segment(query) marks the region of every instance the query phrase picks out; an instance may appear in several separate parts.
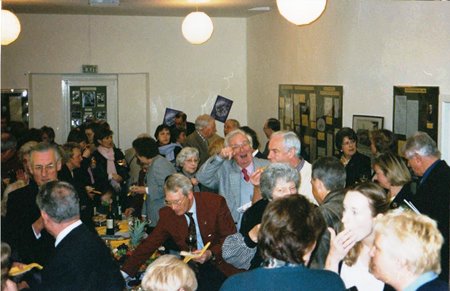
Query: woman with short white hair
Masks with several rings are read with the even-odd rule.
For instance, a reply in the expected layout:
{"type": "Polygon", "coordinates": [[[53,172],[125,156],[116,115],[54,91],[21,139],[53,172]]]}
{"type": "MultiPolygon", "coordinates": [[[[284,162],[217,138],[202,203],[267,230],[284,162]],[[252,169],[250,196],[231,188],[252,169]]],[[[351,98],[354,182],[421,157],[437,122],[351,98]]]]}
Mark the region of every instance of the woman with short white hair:
{"type": "Polygon", "coordinates": [[[197,148],[191,147],[184,147],[179,153],[176,159],[177,171],[190,179],[193,186],[193,192],[200,192],[200,186],[195,174],[197,172],[200,158],[199,157],[199,152],[197,148]]]}
{"type": "Polygon", "coordinates": [[[374,245],[370,253],[371,257],[370,269],[376,278],[389,284],[397,290],[419,290],[448,291],[448,284],[437,278],[439,273],[441,272],[440,253],[443,242],[443,237],[439,231],[436,222],[427,216],[414,213],[410,211],[406,211],[402,213],[390,213],[377,218],[374,231],[375,235],[374,245]]]}

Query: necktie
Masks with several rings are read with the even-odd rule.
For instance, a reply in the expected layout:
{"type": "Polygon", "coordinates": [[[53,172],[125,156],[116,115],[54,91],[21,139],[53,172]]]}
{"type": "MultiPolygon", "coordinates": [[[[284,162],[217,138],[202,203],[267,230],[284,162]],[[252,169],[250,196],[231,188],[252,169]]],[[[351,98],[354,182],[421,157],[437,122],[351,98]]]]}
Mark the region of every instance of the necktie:
{"type": "Polygon", "coordinates": [[[191,212],[186,212],[185,214],[189,217],[188,236],[186,242],[188,244],[189,250],[190,251],[197,249],[197,240],[196,227],[195,222],[193,218],[193,213],[191,212]]]}
{"type": "Polygon", "coordinates": [[[250,179],[250,178],[246,169],[244,168],[243,167],[242,171],[244,178],[244,179],[247,183],[250,179]]]}

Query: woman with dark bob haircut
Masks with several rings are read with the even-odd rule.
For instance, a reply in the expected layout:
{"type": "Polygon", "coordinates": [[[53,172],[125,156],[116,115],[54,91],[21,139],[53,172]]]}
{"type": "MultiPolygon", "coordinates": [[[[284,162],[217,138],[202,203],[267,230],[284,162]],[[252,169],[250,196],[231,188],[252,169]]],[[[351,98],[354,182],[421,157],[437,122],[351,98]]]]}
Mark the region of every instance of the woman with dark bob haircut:
{"type": "Polygon", "coordinates": [[[346,180],[346,187],[351,186],[358,182],[363,182],[369,180],[371,177],[371,162],[370,158],[362,154],[357,151],[357,146],[358,138],[356,134],[350,127],[345,127],[336,132],[335,143],[336,148],[340,153],[338,157],[345,168],[347,177],[346,180]]]}
{"type": "Polygon", "coordinates": [[[325,223],[320,211],[302,195],[292,195],[269,203],[264,213],[260,230],[258,236],[258,243],[262,256],[265,260],[265,266],[233,276],[226,280],[221,290],[340,290],[345,290],[344,284],[337,274],[329,271],[310,269],[306,267],[312,252],[320,235],[325,229],[325,223]]]}
{"type": "Polygon", "coordinates": [[[182,149],[181,145],[176,143],[172,142],[171,133],[170,127],[165,124],[160,124],[156,129],[154,135],[158,145],[159,153],[164,157],[170,161],[174,166],[176,162],[176,158],[178,154],[182,149]]]}

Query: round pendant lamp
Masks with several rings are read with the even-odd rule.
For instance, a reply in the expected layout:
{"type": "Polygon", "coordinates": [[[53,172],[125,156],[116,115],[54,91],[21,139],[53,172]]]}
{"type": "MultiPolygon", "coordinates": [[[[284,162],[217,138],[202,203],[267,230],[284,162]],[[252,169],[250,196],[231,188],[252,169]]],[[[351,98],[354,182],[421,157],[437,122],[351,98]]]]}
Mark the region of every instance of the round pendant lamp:
{"type": "Polygon", "coordinates": [[[211,36],[213,32],[213,24],[211,19],[206,13],[202,12],[193,12],[188,14],[183,21],[182,26],[182,32],[184,37],[192,44],[201,44],[207,41],[211,36]]]}
{"type": "Polygon", "coordinates": [[[17,16],[8,10],[3,10],[2,8],[1,13],[1,45],[7,45],[11,43],[16,40],[19,35],[21,30],[21,26],[17,16]]]}
{"type": "Polygon", "coordinates": [[[305,25],[309,24],[319,18],[325,9],[327,1],[325,0],[277,0],[277,6],[280,14],[290,22],[299,25],[305,25]]]}

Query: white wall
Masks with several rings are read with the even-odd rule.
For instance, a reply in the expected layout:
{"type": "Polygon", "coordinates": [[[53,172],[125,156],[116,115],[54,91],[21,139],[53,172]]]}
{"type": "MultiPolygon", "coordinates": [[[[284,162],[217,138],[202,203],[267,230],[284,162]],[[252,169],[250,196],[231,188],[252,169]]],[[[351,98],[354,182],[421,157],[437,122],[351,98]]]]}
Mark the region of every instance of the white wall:
{"type": "Polygon", "coordinates": [[[344,85],[343,112],[345,126],[352,126],[352,115],[357,114],[385,116],[385,128],[392,129],[393,106],[393,85],[414,85],[439,86],[441,94],[450,94],[450,2],[434,1],[341,0],[329,1],[326,10],[320,19],[308,26],[298,27],[288,22],[275,11],[249,18],[247,34],[248,58],[248,119],[250,125],[257,129],[263,143],[266,139],[261,128],[268,117],[277,117],[278,84],[344,85]]]}
{"type": "MultiPolygon", "coordinates": [[[[99,73],[148,73],[151,117],[142,117],[142,122],[150,121],[149,132],[152,136],[156,126],[162,122],[165,108],[169,107],[185,111],[189,120],[195,120],[196,116],[205,113],[209,114],[218,94],[234,100],[230,118],[239,119],[243,124],[247,124],[246,75],[246,20],[231,18],[213,18],[215,29],[211,39],[205,45],[197,46],[189,44],[181,34],[182,17],[155,17],[60,15],[17,14],[22,26],[22,31],[18,39],[10,45],[2,48],[1,54],[2,68],[2,88],[29,88],[27,73],[59,73],[63,74],[80,73],[82,64],[98,64],[99,73]]],[[[126,103],[126,94],[119,90],[119,104],[128,104],[127,113],[132,108],[138,108],[146,104],[126,103]]],[[[224,127],[218,121],[218,130],[221,135],[224,127]]]]}

